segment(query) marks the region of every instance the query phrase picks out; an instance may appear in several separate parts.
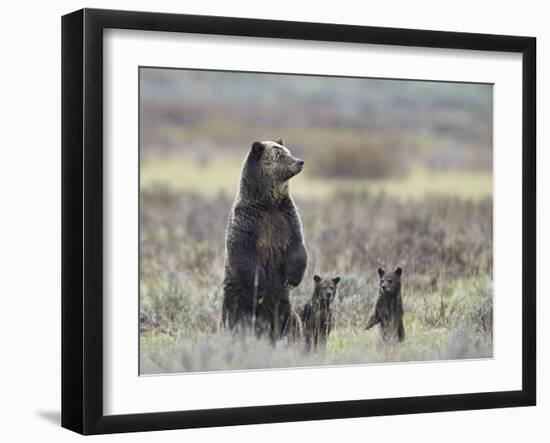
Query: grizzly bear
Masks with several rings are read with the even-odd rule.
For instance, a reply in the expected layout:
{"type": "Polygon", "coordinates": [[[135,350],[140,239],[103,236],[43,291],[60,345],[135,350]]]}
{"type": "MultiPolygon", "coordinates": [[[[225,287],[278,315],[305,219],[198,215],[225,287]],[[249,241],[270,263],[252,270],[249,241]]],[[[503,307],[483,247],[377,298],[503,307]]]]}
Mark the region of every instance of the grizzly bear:
{"type": "Polygon", "coordinates": [[[225,274],[223,284],[222,322],[225,328],[230,330],[251,331],[258,336],[267,335],[274,341],[289,333],[292,328],[293,317],[289,297],[290,290],[301,283],[307,263],[307,255],[303,237],[301,221],[295,204],[289,193],[289,180],[301,172],[305,162],[293,156],[280,139],[277,143],[270,141],[254,142],[242,167],[239,189],[229,217],[226,234],[225,274]]]}
{"type": "Polygon", "coordinates": [[[403,310],[401,294],[401,280],[402,270],[399,266],[394,272],[386,272],[379,267],[378,272],[380,279],[379,295],[372,315],[365,326],[365,331],[380,323],[380,328],[383,341],[390,342],[397,340],[401,343],[405,338],[405,334],[403,322],[403,310]]]}
{"type": "Polygon", "coordinates": [[[329,278],[324,278],[314,275],[314,290],[311,302],[306,304],[301,311],[301,317],[305,338],[305,346],[307,351],[316,350],[320,347],[324,347],[333,326],[332,311],[332,303],[335,297],[337,286],[341,277],[329,278]]]}

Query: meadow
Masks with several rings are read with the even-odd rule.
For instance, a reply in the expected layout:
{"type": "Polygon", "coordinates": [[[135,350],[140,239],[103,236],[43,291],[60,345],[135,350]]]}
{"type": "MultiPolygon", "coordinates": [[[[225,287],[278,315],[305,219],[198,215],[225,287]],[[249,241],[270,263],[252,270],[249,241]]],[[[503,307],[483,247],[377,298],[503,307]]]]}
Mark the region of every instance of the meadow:
{"type": "Polygon", "coordinates": [[[151,374],[390,362],[446,360],[493,357],[493,308],[492,89],[491,85],[187,70],[141,68],[140,77],[140,374],[151,374]],[[300,212],[309,260],[303,282],[291,292],[291,304],[298,311],[312,296],[314,274],[341,278],[333,308],[335,324],[325,350],[307,354],[299,343],[278,342],[275,346],[264,340],[233,335],[219,328],[221,305],[226,221],[237,191],[242,163],[254,140],[277,140],[281,136],[295,156],[305,160],[305,170],[290,181],[290,190],[300,212]],[[377,328],[362,330],[378,296],[378,266],[390,270],[403,267],[402,290],[406,338],[403,344],[382,345],[377,328]]]}
{"type": "Polygon", "coordinates": [[[409,361],[492,357],[492,204],[490,175],[481,173],[443,174],[416,171],[401,179],[373,180],[335,180],[323,187],[307,172],[293,179],[291,190],[301,214],[309,261],[303,283],[292,292],[291,301],[297,310],[312,297],[314,273],[342,278],[334,306],[335,326],[325,351],[307,355],[300,345],[282,342],[273,348],[270,343],[250,338],[242,339],[220,330],[218,324],[221,305],[225,227],[239,176],[238,164],[232,169],[226,161],[210,164],[202,175],[199,166],[180,158],[159,161],[172,166],[160,168],[157,161],[143,167],[140,221],[141,330],[140,343],[142,374],[157,373],[409,361]],[[377,328],[366,332],[362,329],[378,295],[378,277],[376,271],[379,266],[389,269],[400,265],[404,269],[403,282],[404,321],[407,337],[405,343],[391,346],[381,344],[377,328]],[[470,186],[452,186],[455,181],[470,182],[470,186]],[[198,171],[196,177],[184,175],[189,170],[198,171]],[[186,184],[203,183],[188,188],[186,184]]]}

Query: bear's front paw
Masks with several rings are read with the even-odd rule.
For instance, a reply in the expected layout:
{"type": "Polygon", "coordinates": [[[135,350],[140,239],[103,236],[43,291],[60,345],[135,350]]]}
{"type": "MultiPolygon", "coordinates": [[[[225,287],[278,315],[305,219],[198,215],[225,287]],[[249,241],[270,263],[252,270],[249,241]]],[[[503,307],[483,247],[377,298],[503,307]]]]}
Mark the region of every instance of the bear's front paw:
{"type": "Polygon", "coordinates": [[[289,291],[295,288],[294,284],[293,286],[288,280],[284,283],[284,288],[285,290],[289,290],[289,291]]]}
{"type": "Polygon", "coordinates": [[[285,282],[293,287],[296,287],[301,283],[302,279],[302,274],[300,273],[291,273],[289,274],[288,274],[285,282]]]}

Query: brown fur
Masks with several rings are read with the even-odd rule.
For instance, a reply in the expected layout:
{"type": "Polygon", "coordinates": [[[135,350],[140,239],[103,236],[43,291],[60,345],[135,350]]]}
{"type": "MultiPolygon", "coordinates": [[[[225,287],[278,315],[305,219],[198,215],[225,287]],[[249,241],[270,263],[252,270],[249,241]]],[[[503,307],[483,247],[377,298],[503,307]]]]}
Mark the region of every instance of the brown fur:
{"type": "Polygon", "coordinates": [[[257,243],[257,248],[262,261],[262,265],[266,266],[269,263],[273,263],[280,262],[284,253],[288,246],[290,240],[289,235],[290,230],[288,221],[285,216],[277,211],[268,211],[263,215],[259,229],[257,243]]]}
{"type": "Polygon", "coordinates": [[[376,325],[380,324],[380,328],[381,336],[384,342],[404,341],[405,337],[405,333],[403,321],[403,308],[401,294],[401,280],[402,270],[399,266],[394,272],[386,272],[380,268],[377,270],[380,277],[380,292],[374,310],[365,327],[366,331],[376,325]]]}
{"type": "Polygon", "coordinates": [[[281,143],[267,142],[254,142],[243,166],[239,190],[229,218],[226,236],[226,251],[222,321],[225,327],[231,329],[240,328],[251,329],[258,335],[268,334],[272,339],[278,339],[291,329],[292,311],[289,296],[289,290],[301,283],[307,262],[307,255],[303,239],[301,223],[296,207],[289,193],[288,181],[301,171],[304,162],[293,157],[281,143]]]}

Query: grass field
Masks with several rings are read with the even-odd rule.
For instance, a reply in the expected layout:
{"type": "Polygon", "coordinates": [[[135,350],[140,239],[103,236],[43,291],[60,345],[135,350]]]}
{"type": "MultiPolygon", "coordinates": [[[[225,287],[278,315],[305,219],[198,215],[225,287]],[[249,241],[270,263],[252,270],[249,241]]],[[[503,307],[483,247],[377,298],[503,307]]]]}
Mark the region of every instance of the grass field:
{"type": "Polygon", "coordinates": [[[305,171],[291,182],[291,190],[301,214],[309,259],[304,282],[290,294],[293,305],[298,308],[308,301],[313,289],[313,274],[342,277],[334,307],[336,325],[324,352],[305,354],[299,345],[280,342],[276,346],[248,337],[235,337],[218,329],[222,290],[225,225],[236,190],[241,162],[230,157],[199,163],[189,157],[164,156],[145,160],[141,167],[140,316],[141,373],[155,373],[285,367],[492,357],[492,175],[486,172],[436,172],[415,168],[401,178],[367,179],[321,179],[305,171]],[[388,268],[403,266],[403,293],[406,339],[402,345],[381,345],[377,329],[363,331],[364,323],[377,297],[377,266],[388,268]]]}
{"type": "MultiPolygon", "coordinates": [[[[306,165],[305,171],[292,184],[292,194],[297,197],[310,198],[322,198],[339,191],[384,193],[403,198],[423,198],[427,195],[453,196],[468,199],[479,199],[492,195],[492,173],[485,171],[431,171],[418,167],[400,177],[380,179],[362,179],[324,178],[316,177],[309,173],[306,165]]],[[[141,183],[144,190],[158,184],[179,191],[191,191],[209,197],[215,196],[221,192],[229,192],[237,189],[242,161],[233,156],[214,158],[205,164],[190,157],[163,155],[143,163],[141,170],[141,183]]]]}

